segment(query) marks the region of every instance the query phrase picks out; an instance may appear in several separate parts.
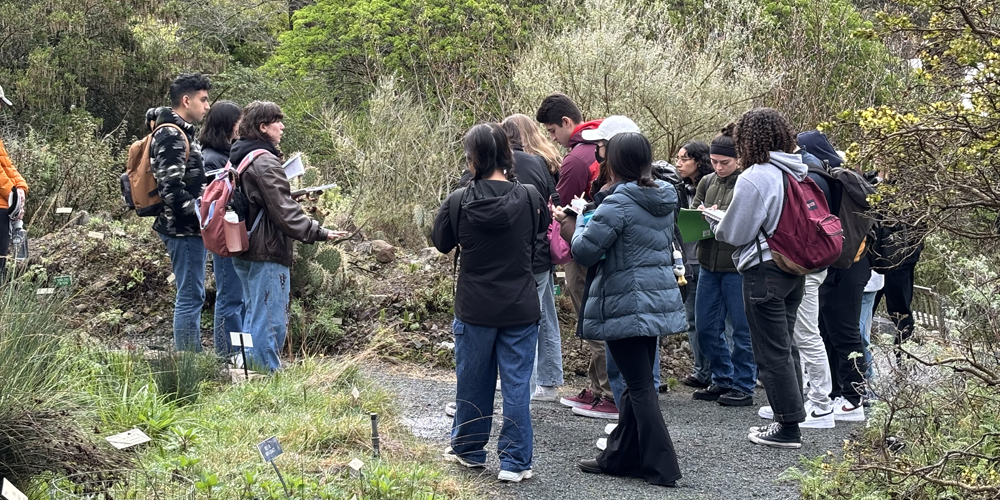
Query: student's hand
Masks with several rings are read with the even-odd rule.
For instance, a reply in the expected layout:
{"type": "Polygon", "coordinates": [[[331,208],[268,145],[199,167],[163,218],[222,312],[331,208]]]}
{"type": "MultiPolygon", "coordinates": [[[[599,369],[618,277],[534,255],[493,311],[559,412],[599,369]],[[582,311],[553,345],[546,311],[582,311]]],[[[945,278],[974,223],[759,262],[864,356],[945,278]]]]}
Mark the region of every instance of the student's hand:
{"type": "Polygon", "coordinates": [[[564,211],[563,207],[553,206],[551,212],[553,218],[557,221],[561,223],[569,216],[564,211]]]}
{"type": "Polygon", "coordinates": [[[348,235],[350,233],[346,231],[335,231],[329,230],[327,240],[330,241],[342,238],[348,235]]]}

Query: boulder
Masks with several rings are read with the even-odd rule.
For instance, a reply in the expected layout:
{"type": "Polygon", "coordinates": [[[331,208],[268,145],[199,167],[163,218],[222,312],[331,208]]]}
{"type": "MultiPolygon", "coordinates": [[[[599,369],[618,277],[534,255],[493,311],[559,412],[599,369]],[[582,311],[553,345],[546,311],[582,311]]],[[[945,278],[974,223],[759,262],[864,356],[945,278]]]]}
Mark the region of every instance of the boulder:
{"type": "Polygon", "coordinates": [[[427,247],[418,251],[416,255],[416,261],[423,263],[428,263],[439,258],[443,256],[435,247],[427,247]]]}
{"type": "Polygon", "coordinates": [[[393,262],[396,258],[395,253],[395,247],[383,240],[373,240],[371,243],[371,252],[379,263],[386,264],[393,262]]]}

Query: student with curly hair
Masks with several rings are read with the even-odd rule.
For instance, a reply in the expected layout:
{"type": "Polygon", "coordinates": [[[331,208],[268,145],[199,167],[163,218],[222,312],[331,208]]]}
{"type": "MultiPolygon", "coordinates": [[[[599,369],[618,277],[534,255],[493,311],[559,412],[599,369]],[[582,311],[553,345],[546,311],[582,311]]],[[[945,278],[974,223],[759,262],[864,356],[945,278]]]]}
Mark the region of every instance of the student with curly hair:
{"type": "Polygon", "coordinates": [[[743,277],[744,306],[751,333],[753,351],[759,373],[773,411],[774,423],[753,429],[747,437],[754,443],[780,448],[801,448],[799,423],[804,422],[803,393],[793,355],[793,332],[798,308],[803,296],[804,278],[783,271],[774,263],[765,235],[772,235],[777,228],[785,196],[784,182],[802,182],[807,176],[808,170],[800,155],[791,153],[796,150],[796,139],[789,123],[779,112],[769,108],[758,108],[747,112],[738,121],[735,132],[735,152],[745,167],[736,184],[732,201],[725,215],[715,229],[716,238],[738,247],[733,259],[743,277]]]}

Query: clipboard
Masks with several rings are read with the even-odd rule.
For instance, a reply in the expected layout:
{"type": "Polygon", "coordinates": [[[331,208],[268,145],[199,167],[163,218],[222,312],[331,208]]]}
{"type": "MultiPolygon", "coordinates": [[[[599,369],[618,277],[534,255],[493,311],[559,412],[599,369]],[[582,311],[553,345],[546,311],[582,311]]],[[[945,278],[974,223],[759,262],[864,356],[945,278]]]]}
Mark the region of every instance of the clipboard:
{"type": "Polygon", "coordinates": [[[703,216],[703,211],[695,209],[680,209],[677,219],[677,224],[684,242],[693,242],[713,238],[714,235],[709,224],[703,216]]]}

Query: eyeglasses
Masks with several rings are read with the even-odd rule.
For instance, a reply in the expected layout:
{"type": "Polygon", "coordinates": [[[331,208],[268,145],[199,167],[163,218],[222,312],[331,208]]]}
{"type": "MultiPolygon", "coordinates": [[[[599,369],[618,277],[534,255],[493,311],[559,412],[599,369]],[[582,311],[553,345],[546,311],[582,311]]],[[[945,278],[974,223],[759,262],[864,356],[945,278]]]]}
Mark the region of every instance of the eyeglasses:
{"type": "Polygon", "coordinates": [[[688,156],[677,156],[676,158],[676,162],[680,162],[685,161],[692,160],[692,158],[688,156]]]}

